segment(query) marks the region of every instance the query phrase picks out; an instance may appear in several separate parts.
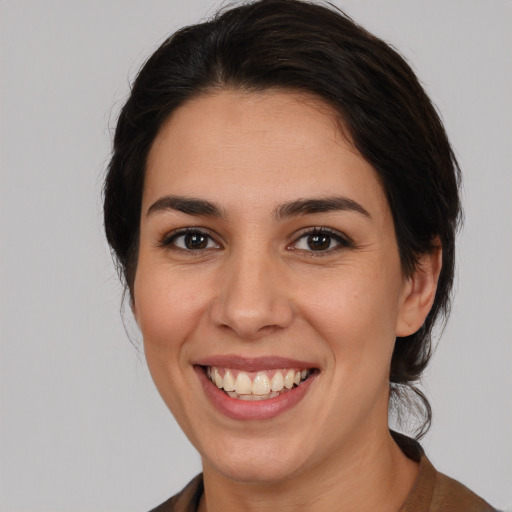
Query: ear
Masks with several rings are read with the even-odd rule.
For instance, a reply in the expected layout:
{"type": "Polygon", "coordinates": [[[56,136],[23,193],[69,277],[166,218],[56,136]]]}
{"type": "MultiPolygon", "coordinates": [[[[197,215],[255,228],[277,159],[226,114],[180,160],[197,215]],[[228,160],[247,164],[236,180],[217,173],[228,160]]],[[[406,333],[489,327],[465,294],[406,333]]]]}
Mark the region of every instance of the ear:
{"type": "Polygon", "coordinates": [[[408,336],[418,331],[423,324],[433,304],[436,293],[438,280],[442,265],[442,251],[441,244],[438,240],[438,242],[431,252],[421,255],[412,276],[407,279],[402,292],[400,305],[397,319],[396,336],[401,337],[408,336]]]}
{"type": "Polygon", "coordinates": [[[129,304],[134,318],[136,322],[140,329],[140,326],[138,318],[138,312],[136,306],[135,301],[133,297],[133,293],[130,293],[130,299],[129,304]]]}

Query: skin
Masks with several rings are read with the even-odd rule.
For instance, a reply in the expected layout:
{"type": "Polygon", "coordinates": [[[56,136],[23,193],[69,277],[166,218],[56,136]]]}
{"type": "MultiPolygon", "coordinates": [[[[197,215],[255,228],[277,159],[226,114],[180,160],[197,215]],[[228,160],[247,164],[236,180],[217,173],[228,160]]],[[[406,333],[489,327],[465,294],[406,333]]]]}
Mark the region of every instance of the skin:
{"type": "Polygon", "coordinates": [[[402,271],[390,209],[375,171],[343,134],[333,112],[322,101],[298,93],[271,91],[255,93],[225,90],[198,97],[175,110],[155,139],[148,159],[140,228],[140,251],[134,286],[133,310],[143,335],[148,368],[163,399],[202,457],[205,488],[200,510],[216,511],[255,510],[308,510],[397,511],[404,502],[417,474],[417,465],[403,455],[388,432],[389,369],[395,338],[415,332],[422,324],[432,304],[440,267],[440,250],[421,258],[415,275],[406,278],[402,271]],[[229,353],[246,357],[279,356],[311,361],[320,371],[301,403],[268,421],[240,421],[222,415],[205,396],[192,364],[200,357],[229,353]],[[366,210],[367,215],[353,209],[275,217],[276,209],[284,203],[306,198],[326,198],[334,195],[346,197],[366,210]],[[199,198],[215,204],[224,216],[193,215],[170,209],[147,211],[157,201],[167,195],[199,198]],[[183,249],[183,237],[171,238],[177,229],[198,228],[208,236],[206,249],[183,249]],[[327,227],[351,243],[328,238],[328,250],[312,250],[304,233],[327,227]]]}

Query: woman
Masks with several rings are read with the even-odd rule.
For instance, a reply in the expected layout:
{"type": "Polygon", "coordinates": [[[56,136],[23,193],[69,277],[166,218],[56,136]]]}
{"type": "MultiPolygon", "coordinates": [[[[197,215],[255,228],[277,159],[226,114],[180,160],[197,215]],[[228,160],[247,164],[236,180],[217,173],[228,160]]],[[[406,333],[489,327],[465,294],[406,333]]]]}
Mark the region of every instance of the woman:
{"type": "Polygon", "coordinates": [[[201,455],[204,473],[155,511],[280,510],[485,511],[493,508],[459,483],[435,471],[416,441],[389,431],[388,412],[391,406],[422,404],[424,417],[417,438],[429,428],[430,406],[414,385],[429,362],[431,332],[436,320],[448,311],[454,267],[454,237],[460,216],[458,167],[440,120],[410,68],[397,53],[335,9],[293,0],[263,0],[221,12],[212,21],[183,29],[163,43],[141,70],[119,119],[105,189],[105,223],[107,235],[130,295],[133,312],[143,335],[148,366],[162,398],[201,455]]]}

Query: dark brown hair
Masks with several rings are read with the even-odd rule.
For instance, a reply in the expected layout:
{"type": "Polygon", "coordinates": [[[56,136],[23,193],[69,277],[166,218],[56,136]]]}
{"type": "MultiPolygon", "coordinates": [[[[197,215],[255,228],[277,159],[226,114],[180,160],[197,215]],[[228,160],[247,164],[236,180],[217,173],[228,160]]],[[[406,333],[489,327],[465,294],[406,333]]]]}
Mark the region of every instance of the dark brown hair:
{"type": "Polygon", "coordinates": [[[427,431],[431,421],[431,410],[428,401],[415,385],[429,361],[431,354],[431,332],[437,318],[448,315],[454,271],[454,240],[461,213],[458,191],[460,172],[439,116],[410,67],[400,55],[387,44],[360,27],[336,7],[297,0],[259,0],[222,11],[206,22],[183,28],[167,39],[143,66],[134,83],[129,97],[120,114],[114,138],[113,151],[104,188],[104,218],[106,234],[121,275],[133,299],[133,285],[137,263],[140,214],[147,154],[162,124],[177,107],[194,97],[215,89],[232,88],[248,91],[275,89],[305,92],[320,98],[338,114],[354,145],[376,171],[384,187],[393,216],[403,272],[409,277],[416,267],[418,256],[432,251],[440,241],[442,248],[442,267],[434,304],[423,326],[413,335],[397,339],[390,368],[390,382],[395,404],[405,403],[412,407],[411,396],[419,398],[421,422],[416,434],[419,438],[427,431]]]}

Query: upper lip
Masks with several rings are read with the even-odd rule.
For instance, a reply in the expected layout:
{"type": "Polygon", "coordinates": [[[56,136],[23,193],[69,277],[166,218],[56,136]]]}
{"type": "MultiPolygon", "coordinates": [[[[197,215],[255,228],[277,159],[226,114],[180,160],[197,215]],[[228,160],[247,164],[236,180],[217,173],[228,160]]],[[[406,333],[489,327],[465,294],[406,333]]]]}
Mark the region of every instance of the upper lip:
{"type": "Polygon", "coordinates": [[[316,364],[309,361],[303,361],[295,359],[277,356],[268,356],[249,358],[236,355],[214,355],[194,361],[193,365],[208,366],[237,369],[243,371],[252,372],[260,370],[265,370],[289,368],[299,368],[304,369],[317,368],[316,364]]]}

